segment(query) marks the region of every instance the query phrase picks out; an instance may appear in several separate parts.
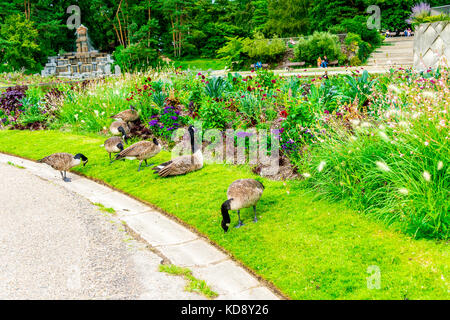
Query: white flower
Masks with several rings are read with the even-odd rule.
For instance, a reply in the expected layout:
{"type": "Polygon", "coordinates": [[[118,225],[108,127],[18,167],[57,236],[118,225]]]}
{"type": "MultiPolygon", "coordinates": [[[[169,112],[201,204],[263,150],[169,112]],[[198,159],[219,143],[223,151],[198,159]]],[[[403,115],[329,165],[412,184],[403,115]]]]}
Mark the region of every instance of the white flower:
{"type": "Polygon", "coordinates": [[[311,177],[312,176],[308,173],[303,173],[302,176],[307,179],[311,177]]]}
{"type": "Polygon", "coordinates": [[[428,146],[429,144],[428,140],[427,142],[426,140],[424,143],[425,146],[428,146]]]}
{"type": "Polygon", "coordinates": [[[429,182],[431,180],[431,176],[429,172],[428,171],[424,171],[422,175],[425,181],[429,182]]]}
{"type": "Polygon", "coordinates": [[[95,115],[98,117],[99,117],[99,111],[98,110],[94,110],[95,115]]]}
{"type": "Polygon", "coordinates": [[[439,161],[437,166],[437,170],[439,171],[442,170],[443,166],[443,162],[441,161],[439,161]]]}
{"type": "Polygon", "coordinates": [[[78,120],[78,114],[75,114],[74,116],[75,120],[78,120]]]}
{"type": "Polygon", "coordinates": [[[389,166],[384,162],[380,161],[376,161],[376,164],[378,168],[382,171],[389,172],[390,170],[389,166]]]}
{"type": "Polygon", "coordinates": [[[382,139],[387,142],[388,142],[390,141],[388,136],[387,135],[384,131],[380,131],[379,134],[382,139]]]}
{"type": "Polygon", "coordinates": [[[408,189],[404,188],[401,188],[397,191],[400,193],[406,195],[409,193],[408,189]]]}
{"type": "Polygon", "coordinates": [[[322,172],[326,164],[325,160],[324,162],[323,160],[319,165],[317,169],[319,171],[317,172],[322,172]]]}
{"type": "Polygon", "coordinates": [[[351,121],[350,119],[350,123],[354,126],[356,127],[357,126],[360,124],[360,121],[356,119],[352,119],[351,121]]]}

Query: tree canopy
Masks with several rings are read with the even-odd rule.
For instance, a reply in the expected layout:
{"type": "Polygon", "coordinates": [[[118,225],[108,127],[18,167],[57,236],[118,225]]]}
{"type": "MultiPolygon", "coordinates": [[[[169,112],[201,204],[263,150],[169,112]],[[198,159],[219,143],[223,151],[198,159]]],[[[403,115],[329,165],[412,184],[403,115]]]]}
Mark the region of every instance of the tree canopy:
{"type": "MultiPolygon", "coordinates": [[[[79,6],[81,13],[81,23],[88,27],[90,40],[96,49],[112,53],[119,47],[117,55],[142,53],[135,60],[142,64],[143,59],[148,61],[162,54],[176,59],[188,57],[198,57],[215,58],[218,50],[226,44],[229,38],[253,38],[257,32],[263,33],[266,38],[307,36],[317,31],[345,30],[355,25],[362,26],[361,21],[368,17],[366,10],[369,5],[378,5],[381,10],[381,28],[392,30],[401,30],[407,26],[406,21],[416,0],[213,0],[45,0],[0,0],[0,25],[3,31],[0,40],[0,63],[10,62],[19,63],[23,59],[24,67],[35,69],[46,62],[47,57],[62,52],[75,51],[75,31],[67,28],[66,23],[70,15],[66,10],[71,5],[79,6]],[[6,45],[13,37],[13,33],[22,33],[17,37],[24,37],[23,28],[28,28],[31,35],[36,35],[30,43],[32,50],[14,48],[16,54],[24,56],[12,58],[12,48],[7,50],[6,45]],[[33,44],[38,46],[36,51],[33,44]]],[[[432,6],[446,4],[444,0],[429,0],[432,6]]],[[[365,36],[363,30],[359,33],[364,40],[365,36]]]]}

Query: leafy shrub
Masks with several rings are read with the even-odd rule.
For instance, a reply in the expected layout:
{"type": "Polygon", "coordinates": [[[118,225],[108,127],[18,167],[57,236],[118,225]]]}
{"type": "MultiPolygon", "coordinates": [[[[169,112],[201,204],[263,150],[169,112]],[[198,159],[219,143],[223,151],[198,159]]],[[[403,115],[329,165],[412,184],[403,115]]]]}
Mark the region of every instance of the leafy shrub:
{"type": "Polygon", "coordinates": [[[200,119],[203,121],[203,129],[215,129],[224,130],[230,127],[234,116],[235,114],[226,109],[223,102],[218,102],[214,100],[208,99],[202,100],[202,103],[199,112],[200,119]]]}
{"type": "Polygon", "coordinates": [[[220,77],[213,77],[206,82],[205,91],[210,98],[217,99],[223,98],[222,97],[229,87],[228,83],[224,78],[220,77]]]}
{"type": "Polygon", "coordinates": [[[39,39],[37,30],[35,29],[34,22],[25,18],[22,14],[8,16],[2,25],[0,25],[0,57],[2,62],[8,63],[1,68],[8,71],[26,69],[32,71],[39,71],[39,61],[41,57],[41,51],[39,46],[36,42],[36,39],[39,39]]]}
{"type": "Polygon", "coordinates": [[[225,37],[228,41],[224,46],[217,51],[217,57],[222,59],[231,70],[240,70],[244,66],[244,62],[246,58],[243,52],[243,39],[238,37],[225,37]]]}
{"type": "Polygon", "coordinates": [[[361,16],[356,16],[350,19],[345,19],[341,22],[340,27],[347,33],[351,33],[358,34],[362,40],[369,43],[372,47],[376,47],[381,45],[382,39],[380,33],[375,29],[367,29],[367,17],[361,16]]]}
{"type": "Polygon", "coordinates": [[[10,122],[15,122],[19,116],[22,111],[23,113],[23,107],[22,100],[26,95],[27,86],[17,86],[15,87],[11,87],[7,88],[5,92],[0,95],[0,109],[5,118],[4,117],[2,123],[7,124],[10,122]]]}
{"type": "Polygon", "coordinates": [[[250,59],[255,60],[267,62],[275,62],[279,60],[286,51],[286,46],[284,42],[276,36],[270,40],[264,38],[263,34],[258,32],[253,39],[246,38],[243,42],[243,46],[242,51],[247,54],[250,59]]]}
{"type": "Polygon", "coordinates": [[[342,60],[343,58],[341,51],[340,43],[338,37],[327,32],[314,32],[313,35],[306,37],[301,37],[298,42],[294,50],[295,57],[297,61],[304,61],[307,63],[315,65],[317,60],[319,56],[322,57],[326,55],[330,61],[335,60],[342,60]]]}
{"type": "Polygon", "coordinates": [[[137,71],[143,71],[147,70],[151,67],[155,66],[159,63],[158,54],[156,50],[152,48],[149,48],[142,44],[129,45],[126,49],[122,46],[118,46],[114,52],[113,55],[115,62],[115,64],[119,65],[122,70],[130,72],[137,71]]]}
{"type": "Polygon", "coordinates": [[[349,62],[350,64],[350,66],[360,66],[362,63],[358,56],[355,56],[351,58],[349,62]]]}
{"type": "Polygon", "coordinates": [[[187,123],[187,119],[180,115],[180,110],[173,106],[168,105],[162,109],[161,113],[156,114],[151,116],[148,124],[151,131],[153,131],[156,135],[161,136],[167,139],[171,137],[173,132],[187,123]]]}

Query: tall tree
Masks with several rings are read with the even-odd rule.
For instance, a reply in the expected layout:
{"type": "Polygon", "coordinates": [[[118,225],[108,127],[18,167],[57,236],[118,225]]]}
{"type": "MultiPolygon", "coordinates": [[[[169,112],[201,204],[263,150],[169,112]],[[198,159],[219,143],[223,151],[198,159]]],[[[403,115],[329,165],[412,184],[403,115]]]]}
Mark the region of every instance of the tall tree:
{"type": "Polygon", "coordinates": [[[265,32],[270,35],[275,34],[283,37],[296,36],[307,33],[309,32],[310,28],[308,13],[311,4],[311,0],[268,0],[268,19],[265,28],[265,32]]]}

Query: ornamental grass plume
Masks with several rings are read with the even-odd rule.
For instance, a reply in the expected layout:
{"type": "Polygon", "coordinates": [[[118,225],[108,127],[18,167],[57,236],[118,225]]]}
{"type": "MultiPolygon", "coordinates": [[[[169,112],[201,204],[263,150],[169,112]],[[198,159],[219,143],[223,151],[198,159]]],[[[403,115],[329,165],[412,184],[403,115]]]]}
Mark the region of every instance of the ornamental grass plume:
{"type": "Polygon", "coordinates": [[[431,7],[428,3],[422,2],[412,7],[412,11],[410,17],[406,21],[406,23],[411,24],[413,24],[422,19],[431,15],[431,7]]]}

